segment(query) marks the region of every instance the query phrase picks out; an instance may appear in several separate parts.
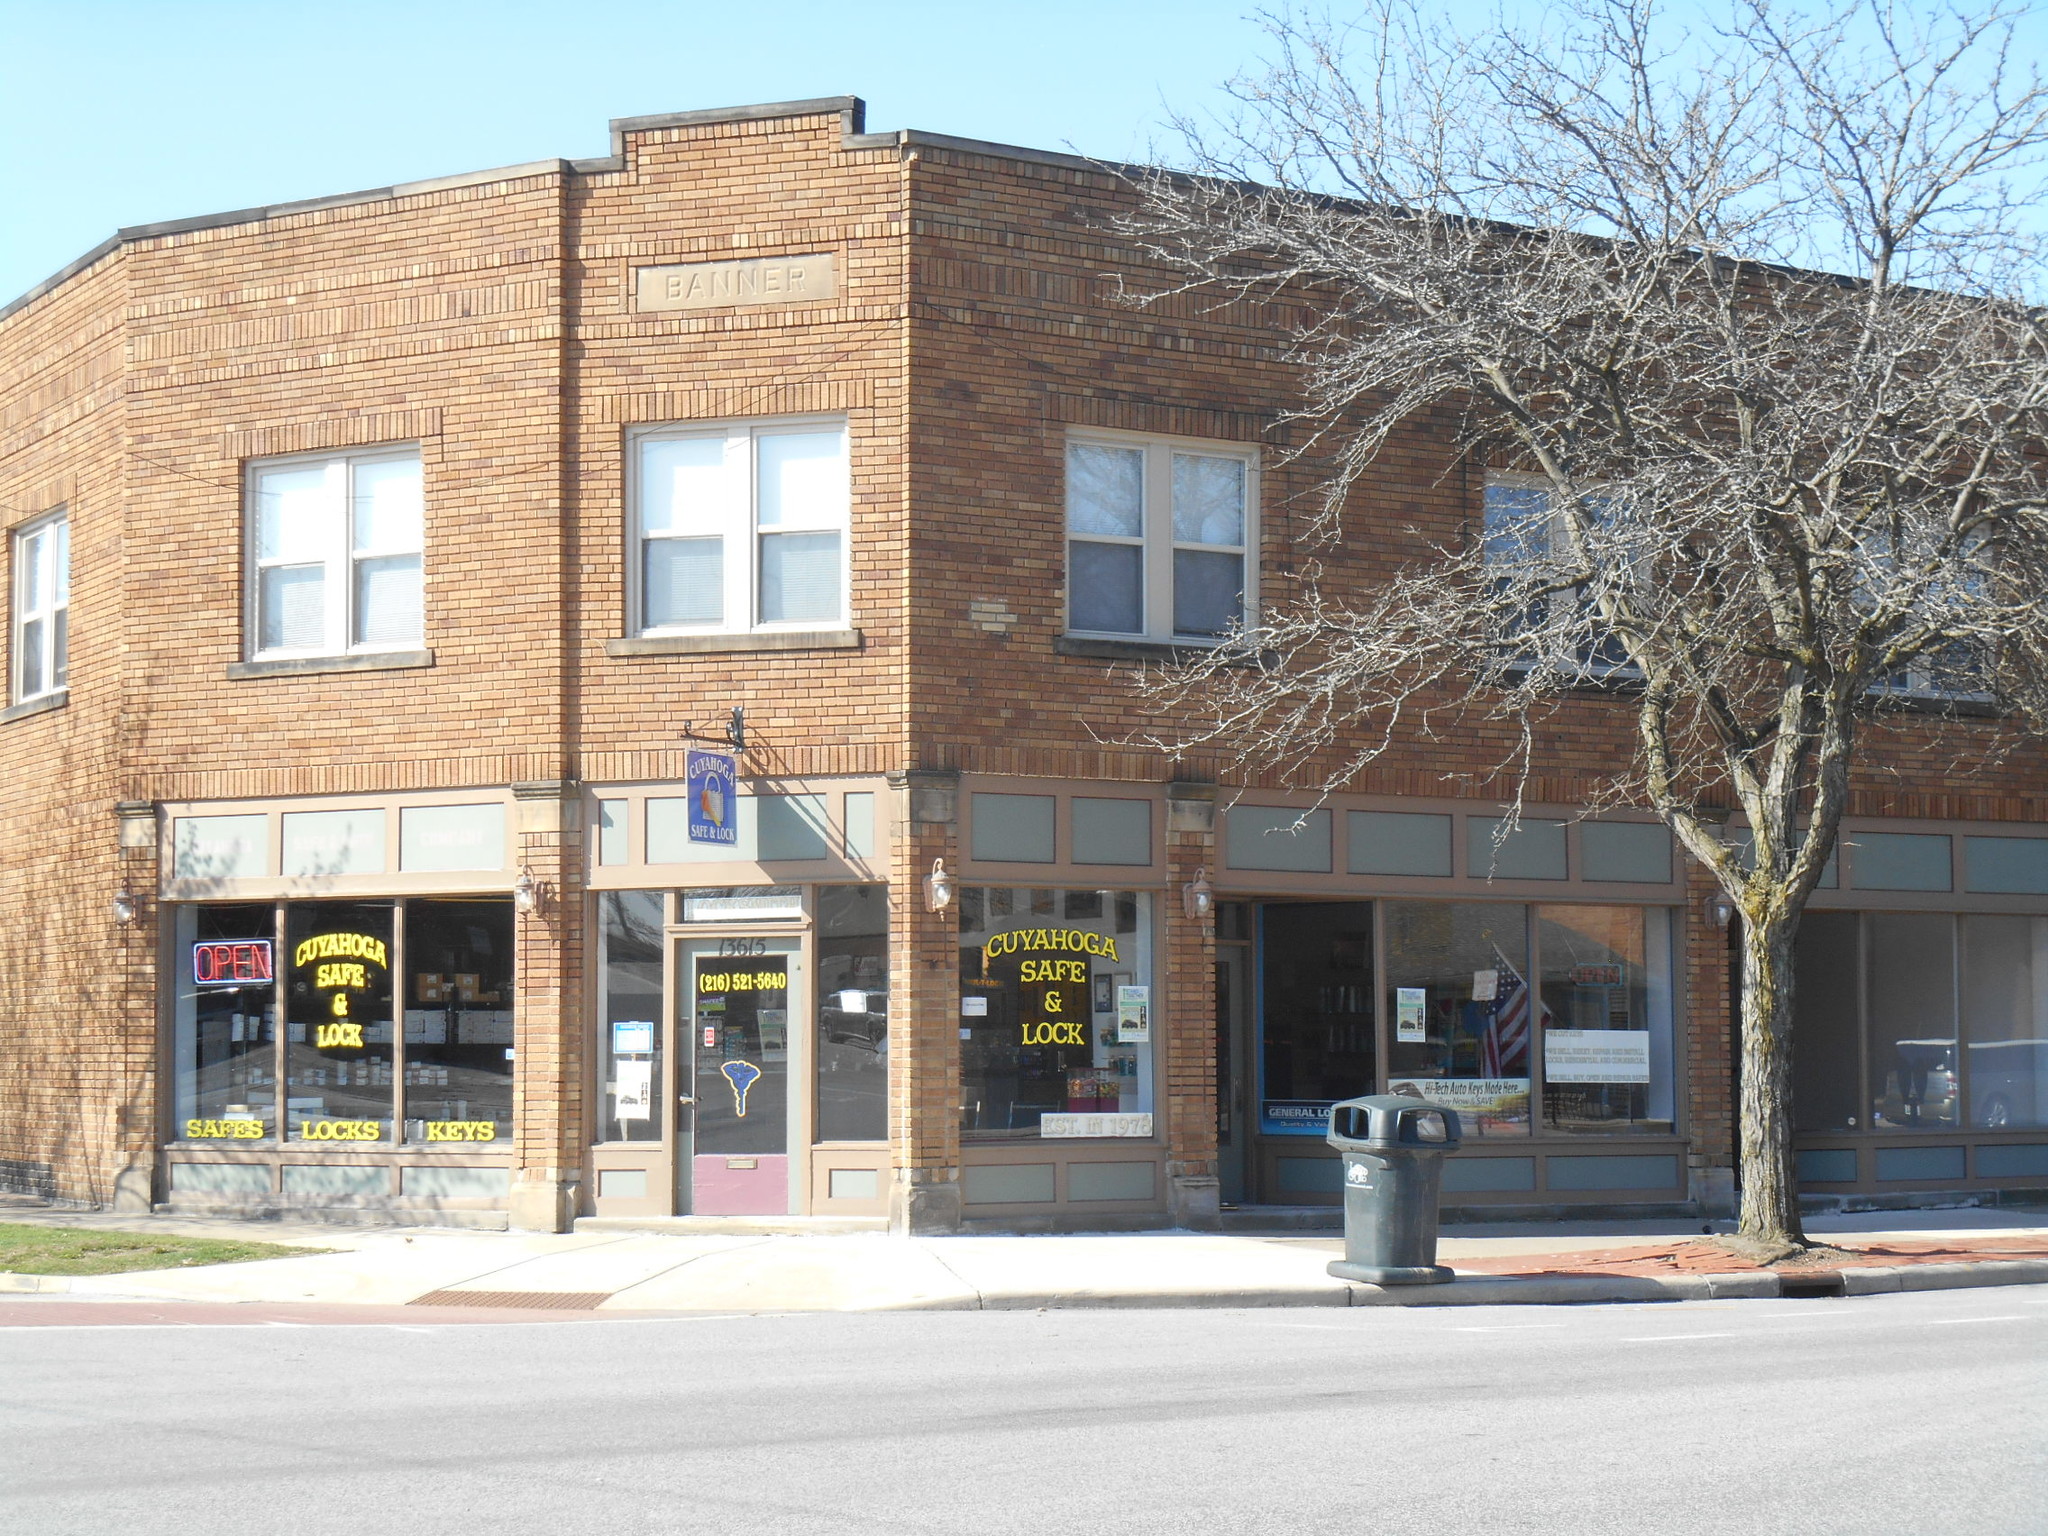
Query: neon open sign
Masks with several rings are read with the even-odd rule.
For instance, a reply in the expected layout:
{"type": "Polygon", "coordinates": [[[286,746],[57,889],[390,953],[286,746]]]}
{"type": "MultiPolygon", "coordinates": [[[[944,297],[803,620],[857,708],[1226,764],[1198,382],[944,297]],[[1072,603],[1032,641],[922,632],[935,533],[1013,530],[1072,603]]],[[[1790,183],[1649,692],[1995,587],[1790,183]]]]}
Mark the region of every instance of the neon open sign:
{"type": "Polygon", "coordinates": [[[213,941],[195,943],[193,947],[193,977],[196,984],[204,986],[239,986],[273,981],[272,945],[269,940],[213,941]]]}

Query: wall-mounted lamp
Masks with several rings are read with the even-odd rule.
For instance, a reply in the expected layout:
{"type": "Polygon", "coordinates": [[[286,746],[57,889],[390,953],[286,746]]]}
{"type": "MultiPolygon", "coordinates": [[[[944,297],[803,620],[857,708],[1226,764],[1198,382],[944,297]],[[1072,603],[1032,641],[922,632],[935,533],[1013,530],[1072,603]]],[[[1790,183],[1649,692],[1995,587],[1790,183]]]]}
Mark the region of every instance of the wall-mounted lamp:
{"type": "Polygon", "coordinates": [[[1735,912],[1734,904],[1724,892],[1715,891],[1706,900],[1706,915],[1715,928],[1724,931],[1729,927],[1735,912]]]}
{"type": "Polygon", "coordinates": [[[931,870],[924,882],[927,910],[933,912],[945,911],[951,904],[954,898],[954,879],[945,869],[942,858],[935,858],[931,870]]]}
{"type": "Polygon", "coordinates": [[[124,887],[111,898],[109,905],[110,914],[116,925],[127,926],[135,921],[138,909],[136,897],[124,887]]]}
{"type": "Polygon", "coordinates": [[[1184,914],[1191,920],[1206,920],[1212,914],[1214,907],[1214,893],[1204,867],[1199,868],[1194,879],[1185,884],[1182,890],[1184,914]]]}
{"type": "Polygon", "coordinates": [[[534,880],[529,867],[522,865],[512,890],[515,907],[519,913],[529,915],[538,911],[545,905],[547,894],[546,884],[534,880]]]}

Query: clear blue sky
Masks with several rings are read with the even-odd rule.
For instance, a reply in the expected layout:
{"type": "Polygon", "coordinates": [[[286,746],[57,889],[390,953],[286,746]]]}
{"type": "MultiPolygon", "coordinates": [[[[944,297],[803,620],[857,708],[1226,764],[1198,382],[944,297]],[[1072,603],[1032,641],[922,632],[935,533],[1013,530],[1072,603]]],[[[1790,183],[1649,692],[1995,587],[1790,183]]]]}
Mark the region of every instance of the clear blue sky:
{"type": "Polygon", "coordinates": [[[0,303],[16,295],[121,227],[551,157],[607,154],[606,120],[616,116],[847,93],[867,98],[870,129],[912,128],[1106,156],[1139,157],[1160,133],[1164,101],[1197,108],[1262,46],[1252,0],[1030,0],[1017,4],[899,0],[409,0],[0,0],[0,303]]]}

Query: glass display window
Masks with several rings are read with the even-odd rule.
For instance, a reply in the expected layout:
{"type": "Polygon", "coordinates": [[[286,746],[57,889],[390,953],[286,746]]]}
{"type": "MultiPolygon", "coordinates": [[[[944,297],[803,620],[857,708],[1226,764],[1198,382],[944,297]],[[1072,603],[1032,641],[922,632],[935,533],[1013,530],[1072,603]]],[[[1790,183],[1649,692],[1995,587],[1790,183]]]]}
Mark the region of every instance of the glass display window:
{"type": "Polygon", "coordinates": [[[1962,1093],[1956,1014],[1956,918],[1950,914],[1887,912],[1866,914],[1868,1092],[1872,1126],[1883,1130],[1954,1129],[1959,1125],[1962,1093]]]}
{"type": "Polygon", "coordinates": [[[1261,966],[1259,1075],[1260,1129],[1267,1134],[1325,1135],[1330,1107],[1336,1101],[1377,1091],[1378,1077],[1373,902],[1305,902],[1261,906],[1259,913],[1261,966]]]}
{"type": "Polygon", "coordinates": [[[820,887],[816,895],[817,1141],[887,1141],[889,1045],[889,916],[887,887],[878,885],[820,887]]]}
{"type": "Polygon", "coordinates": [[[609,1142],[660,1142],[664,1121],[662,1008],[664,895],[657,891],[605,892],[599,899],[600,984],[601,1140],[609,1142]]]}
{"type": "Polygon", "coordinates": [[[177,911],[178,986],[174,1014],[172,1139],[239,1146],[274,1140],[276,1134],[275,985],[274,907],[266,902],[182,907],[177,911]]]}
{"type": "Polygon", "coordinates": [[[1148,893],[970,886],[958,901],[960,944],[961,1123],[964,1139],[1152,1135],[1153,1075],[1152,912],[1148,893]]]}
{"type": "Polygon", "coordinates": [[[1669,1132],[1673,1127],[1669,917],[1666,909],[1549,905],[1536,908],[1544,1022],[1542,1049],[1545,1129],[1568,1133],[1669,1132]]]}
{"type": "Polygon", "coordinates": [[[291,1142],[337,1147],[391,1139],[396,1061],[391,954],[394,931],[392,903],[325,901],[293,904],[287,908],[284,976],[286,1135],[291,1142]]]}
{"type": "Polygon", "coordinates": [[[1414,1094],[1457,1110],[1467,1137],[1530,1134],[1532,1065],[1543,1007],[1530,983],[1528,908],[1516,903],[1384,902],[1387,993],[1392,1008],[1387,1091],[1414,1094]]]}
{"type": "Polygon", "coordinates": [[[1795,1127],[1802,1131],[1836,1132],[1857,1129],[1864,1112],[1855,1064],[1860,1060],[1861,1000],[1857,979],[1862,972],[1860,916],[1855,912],[1809,911],[1802,917],[1795,944],[1795,1046],[1793,1057],[1795,1127]]]}
{"type": "Polygon", "coordinates": [[[514,1061],[514,912],[509,899],[473,900],[418,899],[405,903],[406,1000],[403,1018],[406,1141],[433,1144],[510,1143],[514,1061]]]}
{"type": "Polygon", "coordinates": [[[1961,919],[1964,953],[1961,971],[1969,1124],[1988,1131],[2048,1127],[2048,917],[1971,915],[1961,919]]]}

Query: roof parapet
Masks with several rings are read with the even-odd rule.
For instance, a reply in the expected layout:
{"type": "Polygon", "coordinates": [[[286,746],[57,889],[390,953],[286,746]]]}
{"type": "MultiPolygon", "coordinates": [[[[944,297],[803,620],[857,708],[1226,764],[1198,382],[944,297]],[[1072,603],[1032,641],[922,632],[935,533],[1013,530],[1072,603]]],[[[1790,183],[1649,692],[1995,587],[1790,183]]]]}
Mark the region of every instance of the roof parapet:
{"type": "Polygon", "coordinates": [[[617,118],[609,122],[612,153],[607,157],[544,160],[357,191],[125,227],[0,308],[2,321],[130,242],[527,177],[554,174],[590,174],[624,169],[626,135],[668,128],[835,115],[841,118],[841,144],[844,149],[879,149],[924,146],[1072,169],[1101,170],[1104,165],[1083,157],[911,130],[869,133],[865,129],[866,104],[861,97],[845,95],[617,118]]]}

